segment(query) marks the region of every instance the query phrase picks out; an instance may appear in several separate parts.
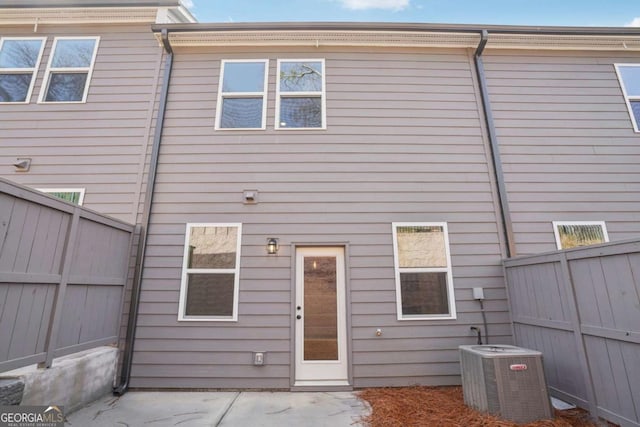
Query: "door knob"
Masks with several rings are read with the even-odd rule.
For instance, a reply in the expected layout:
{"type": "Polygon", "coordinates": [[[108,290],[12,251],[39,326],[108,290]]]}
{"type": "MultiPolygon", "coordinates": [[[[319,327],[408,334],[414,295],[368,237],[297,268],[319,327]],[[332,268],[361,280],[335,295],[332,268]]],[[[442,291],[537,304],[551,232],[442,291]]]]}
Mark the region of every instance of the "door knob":
{"type": "Polygon", "coordinates": [[[297,319],[301,319],[302,316],[298,314],[296,317],[297,319]]]}

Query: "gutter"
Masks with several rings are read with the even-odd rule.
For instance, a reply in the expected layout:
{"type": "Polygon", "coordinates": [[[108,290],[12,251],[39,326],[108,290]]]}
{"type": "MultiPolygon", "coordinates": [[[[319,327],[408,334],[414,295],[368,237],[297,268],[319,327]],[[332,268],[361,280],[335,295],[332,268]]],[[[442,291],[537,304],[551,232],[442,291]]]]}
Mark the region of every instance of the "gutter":
{"type": "Polygon", "coordinates": [[[489,98],[488,88],[482,56],[485,47],[488,41],[488,30],[485,29],[481,31],[481,40],[475,52],[474,57],[475,66],[478,80],[485,121],[487,128],[493,163],[493,171],[496,178],[502,227],[506,243],[507,259],[516,256],[516,251],[513,234],[513,230],[504,176],[496,131],[489,98]]]}
{"type": "Polygon", "coordinates": [[[119,383],[113,390],[114,395],[121,396],[128,390],[131,371],[136,328],[146,252],[147,241],[158,163],[163,128],[173,61],[173,51],[169,42],[167,29],[163,29],[161,33],[164,50],[167,53],[158,115],[156,122],[146,189],[144,206],[140,229],[140,233],[131,298],[121,373],[119,383]]]}

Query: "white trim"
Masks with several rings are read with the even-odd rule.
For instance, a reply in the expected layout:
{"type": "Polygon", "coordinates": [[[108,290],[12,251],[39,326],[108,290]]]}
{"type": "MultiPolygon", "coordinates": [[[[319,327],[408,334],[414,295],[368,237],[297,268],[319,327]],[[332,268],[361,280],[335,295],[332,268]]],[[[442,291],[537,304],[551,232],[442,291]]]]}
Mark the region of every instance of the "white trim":
{"type": "Polygon", "coordinates": [[[178,316],[178,321],[213,321],[234,322],[238,320],[239,277],[241,251],[242,223],[186,223],[185,240],[183,256],[183,262],[180,289],[178,316]],[[193,316],[186,316],[185,314],[188,278],[188,273],[193,273],[195,272],[207,274],[224,273],[234,273],[234,289],[232,315],[231,317],[193,316]],[[196,227],[235,227],[239,230],[237,231],[236,254],[235,269],[198,269],[188,268],[188,258],[190,233],[191,229],[196,227]]]}
{"type": "Polygon", "coordinates": [[[55,104],[86,103],[89,88],[93,72],[99,44],[100,40],[100,36],[66,36],[62,37],[55,37],[47,65],[42,85],[40,89],[40,93],[38,103],[55,104]],[[55,56],[57,44],[58,40],[95,40],[94,49],[89,67],[75,67],[71,68],[53,67],[51,65],[55,56]],[[46,101],[46,94],[47,94],[50,81],[51,72],[70,73],[86,73],[87,75],[82,99],[77,101],[46,101]]]}
{"type": "Polygon", "coordinates": [[[392,222],[392,229],[396,291],[397,320],[445,320],[456,319],[455,296],[452,275],[452,267],[447,222],[392,222]],[[401,270],[404,272],[446,272],[447,276],[447,297],[449,313],[442,315],[403,315],[402,310],[402,301],[400,275],[401,270]],[[447,267],[408,268],[401,268],[399,265],[399,258],[397,236],[397,227],[412,227],[414,226],[437,227],[442,227],[444,236],[445,254],[447,263],[447,267]]]}
{"type": "Polygon", "coordinates": [[[267,99],[268,87],[269,59],[248,59],[226,60],[221,60],[220,71],[216,109],[215,130],[234,131],[266,130],[267,99]],[[256,98],[263,97],[261,127],[251,128],[222,128],[220,124],[222,117],[222,103],[225,98],[231,98],[235,99],[242,98],[256,98]],[[264,63],[263,92],[227,92],[223,93],[223,83],[226,63],[264,63]]]}
{"type": "Polygon", "coordinates": [[[79,193],[78,205],[81,206],[83,205],[85,193],[85,188],[36,188],[36,190],[49,194],[52,193],[79,193]]]}
{"type": "Polygon", "coordinates": [[[637,122],[631,105],[631,101],[640,101],[640,96],[629,96],[627,92],[625,84],[620,71],[620,67],[640,67],[640,63],[622,63],[620,64],[614,64],[615,71],[618,79],[625,101],[633,126],[635,132],[640,134],[640,123],[637,122]]]}
{"type": "Polygon", "coordinates": [[[0,104],[28,104],[30,101],[40,65],[47,37],[2,37],[0,40],[0,53],[1,51],[5,40],[40,40],[41,44],[34,68],[0,68],[0,74],[24,74],[28,72],[32,73],[31,81],[26,96],[25,101],[21,101],[9,102],[11,101],[0,102],[0,104]]]}
{"type": "Polygon", "coordinates": [[[597,225],[601,226],[603,233],[605,243],[609,242],[608,232],[606,226],[605,221],[554,221],[552,222],[555,239],[556,245],[558,250],[564,250],[561,246],[561,241],[558,226],[575,225],[597,225]]]}
{"type": "Polygon", "coordinates": [[[276,84],[276,94],[275,117],[274,129],[279,130],[327,130],[326,113],[326,64],[324,58],[307,59],[287,58],[277,59],[276,84]],[[321,127],[280,127],[280,103],[282,96],[280,89],[280,75],[281,63],[285,62],[320,62],[322,66],[322,83],[321,91],[313,92],[284,92],[287,94],[283,97],[289,98],[302,97],[319,97],[321,100],[321,127]]]}

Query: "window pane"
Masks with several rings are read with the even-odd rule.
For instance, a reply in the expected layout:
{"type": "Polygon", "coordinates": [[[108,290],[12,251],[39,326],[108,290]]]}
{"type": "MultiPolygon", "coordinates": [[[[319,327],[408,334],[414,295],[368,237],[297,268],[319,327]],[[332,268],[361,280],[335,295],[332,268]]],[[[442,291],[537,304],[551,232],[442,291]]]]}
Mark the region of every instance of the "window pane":
{"type": "Polygon", "coordinates": [[[189,240],[188,268],[229,269],[234,269],[236,265],[236,256],[238,227],[214,227],[192,227],[189,240]]]}
{"type": "Polygon", "coordinates": [[[0,54],[0,68],[34,68],[36,64],[42,41],[40,40],[4,40],[0,54]]]}
{"type": "Polygon", "coordinates": [[[625,89],[628,96],[640,96],[640,66],[621,66],[617,68],[622,78],[625,89]]]}
{"type": "Polygon", "coordinates": [[[444,233],[442,226],[401,226],[396,229],[397,235],[397,240],[399,263],[399,268],[442,267],[447,267],[444,233]]]}
{"type": "Polygon", "coordinates": [[[82,193],[76,192],[51,192],[50,195],[58,198],[75,204],[79,204],[80,198],[80,194],[82,193]]]}
{"type": "Polygon", "coordinates": [[[262,124],[263,112],[262,113],[263,102],[263,98],[225,98],[222,100],[220,128],[261,128],[262,124]]]}
{"type": "Polygon", "coordinates": [[[640,127],[640,101],[630,101],[631,107],[636,123],[637,126],[640,127]]]}
{"type": "Polygon", "coordinates": [[[230,62],[224,64],[222,92],[264,92],[265,62],[244,62],[238,63],[230,62]]]}
{"type": "Polygon", "coordinates": [[[280,101],[280,127],[295,128],[317,128],[322,127],[322,107],[321,98],[317,97],[304,97],[286,98],[282,97],[280,101]]]}
{"type": "Polygon", "coordinates": [[[400,273],[402,305],[402,311],[403,315],[422,315],[449,314],[447,291],[447,273],[419,272],[421,273],[400,273]]]}
{"type": "Polygon", "coordinates": [[[337,302],[337,264],[336,257],[304,257],[304,360],[338,360],[337,302]]]}
{"type": "Polygon", "coordinates": [[[189,274],[188,279],[186,303],[185,315],[190,316],[232,316],[234,303],[234,274],[189,274]]]}
{"type": "Polygon", "coordinates": [[[52,67],[90,67],[96,41],[93,39],[86,40],[82,39],[68,40],[62,39],[58,39],[55,50],[54,57],[52,63],[52,67]]]}
{"type": "Polygon", "coordinates": [[[314,91],[318,92],[322,91],[322,62],[280,62],[280,92],[310,92],[314,91]]]}
{"type": "Polygon", "coordinates": [[[45,101],[50,102],[82,101],[84,93],[87,76],[87,73],[51,73],[45,101]]]}
{"type": "Polygon", "coordinates": [[[562,249],[567,249],[575,247],[582,246],[605,243],[604,233],[601,225],[597,224],[590,225],[558,225],[558,231],[560,238],[562,249]]]}
{"type": "Polygon", "coordinates": [[[32,74],[0,74],[0,102],[25,102],[27,94],[32,78],[32,74]]]}

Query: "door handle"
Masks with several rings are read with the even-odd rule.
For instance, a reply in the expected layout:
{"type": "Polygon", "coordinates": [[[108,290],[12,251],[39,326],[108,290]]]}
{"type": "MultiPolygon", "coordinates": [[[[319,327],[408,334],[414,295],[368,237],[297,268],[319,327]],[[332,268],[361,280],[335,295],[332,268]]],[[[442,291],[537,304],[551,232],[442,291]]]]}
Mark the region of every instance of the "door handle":
{"type": "Polygon", "coordinates": [[[301,319],[302,317],[299,313],[296,317],[297,319],[301,319]]]}

